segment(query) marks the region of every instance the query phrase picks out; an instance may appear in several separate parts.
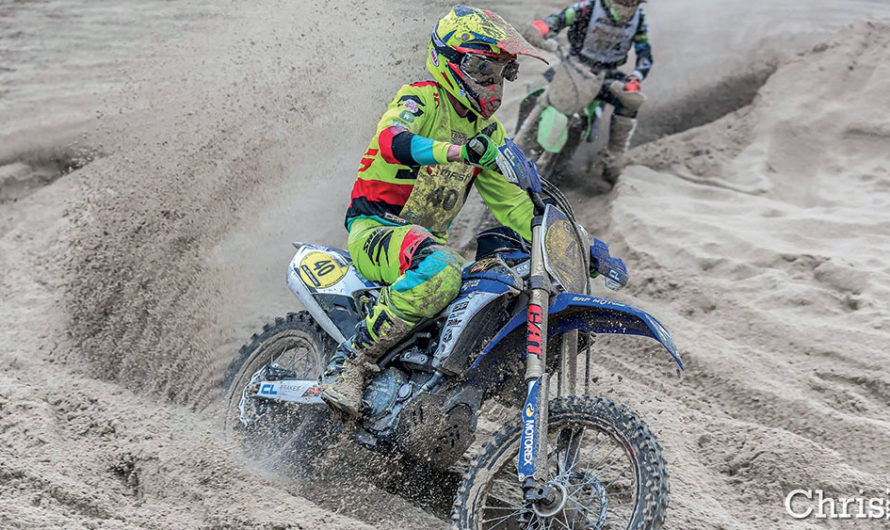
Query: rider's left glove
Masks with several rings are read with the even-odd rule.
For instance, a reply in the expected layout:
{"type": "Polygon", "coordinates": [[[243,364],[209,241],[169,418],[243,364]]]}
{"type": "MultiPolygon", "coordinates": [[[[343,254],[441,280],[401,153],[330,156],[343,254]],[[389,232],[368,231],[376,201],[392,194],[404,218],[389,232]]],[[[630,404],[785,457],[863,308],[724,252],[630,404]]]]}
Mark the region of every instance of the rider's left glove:
{"type": "Polygon", "coordinates": [[[603,276],[606,287],[613,290],[617,290],[626,285],[628,281],[628,275],[626,267],[622,259],[611,257],[609,253],[609,246],[603,241],[594,238],[594,243],[590,247],[590,255],[591,259],[590,268],[590,273],[591,277],[603,276]]]}
{"type": "Polygon", "coordinates": [[[469,139],[467,143],[461,146],[460,157],[465,163],[485,169],[492,169],[497,170],[498,147],[494,141],[488,136],[484,134],[479,134],[469,139]]]}

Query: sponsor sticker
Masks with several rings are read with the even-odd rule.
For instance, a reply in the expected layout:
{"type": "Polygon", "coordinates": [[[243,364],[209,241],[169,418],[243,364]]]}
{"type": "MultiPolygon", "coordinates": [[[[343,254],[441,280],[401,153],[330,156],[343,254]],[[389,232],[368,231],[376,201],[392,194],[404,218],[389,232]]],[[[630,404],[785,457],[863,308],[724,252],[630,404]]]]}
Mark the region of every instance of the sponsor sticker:
{"type": "Polygon", "coordinates": [[[534,463],[535,443],[535,437],[536,433],[535,428],[535,422],[533,418],[529,418],[524,421],[523,442],[523,464],[528,467],[534,463]]]}
{"type": "Polygon", "coordinates": [[[536,304],[530,304],[528,312],[528,324],[527,347],[527,353],[541,358],[541,348],[542,332],[541,325],[543,321],[542,314],[542,307],[536,304]]]}
{"type": "Polygon", "coordinates": [[[403,106],[407,109],[413,113],[416,113],[419,109],[417,102],[411,99],[408,99],[403,102],[403,106]]]}
{"type": "Polygon", "coordinates": [[[521,439],[520,457],[518,465],[518,471],[521,478],[532,476],[535,471],[535,461],[537,454],[537,438],[538,432],[536,422],[539,392],[539,380],[535,380],[530,387],[523,411],[522,419],[523,425],[521,439]]]}
{"type": "Polygon", "coordinates": [[[452,313],[455,313],[466,310],[468,306],[469,302],[470,301],[463,301],[454,305],[452,309],[452,313]]]}
{"type": "Polygon", "coordinates": [[[437,67],[439,66],[439,60],[437,51],[435,49],[431,49],[430,52],[430,57],[433,64],[437,67]]]}

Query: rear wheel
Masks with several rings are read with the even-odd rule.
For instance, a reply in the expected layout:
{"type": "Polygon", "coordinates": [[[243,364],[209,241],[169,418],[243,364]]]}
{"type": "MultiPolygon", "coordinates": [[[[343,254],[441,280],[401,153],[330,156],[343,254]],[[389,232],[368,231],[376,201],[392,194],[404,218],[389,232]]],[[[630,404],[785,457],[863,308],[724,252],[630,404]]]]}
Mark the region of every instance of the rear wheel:
{"type": "Polygon", "coordinates": [[[625,407],[603,399],[571,397],[551,401],[548,422],[549,447],[549,473],[547,485],[555,492],[548,503],[540,502],[527,509],[523,506],[523,489],[517,477],[521,424],[517,422],[502,429],[474,459],[459,488],[452,510],[452,528],[472,530],[527,529],[658,529],[663,525],[669,494],[668,474],[660,446],[646,425],[625,407]]]}
{"type": "Polygon", "coordinates": [[[225,426],[227,435],[239,441],[252,457],[262,460],[283,456],[283,452],[294,447],[294,441],[300,440],[301,452],[306,453],[311,440],[321,438],[314,433],[327,418],[327,408],[322,405],[302,405],[251,398],[246,391],[254,374],[267,365],[288,372],[296,379],[315,379],[320,375],[336,347],[333,340],[319,327],[308,313],[304,311],[290,314],[264,326],[261,332],[253,335],[250,342],[241,348],[238,356],[231,364],[225,377],[225,397],[226,401],[225,426]]]}

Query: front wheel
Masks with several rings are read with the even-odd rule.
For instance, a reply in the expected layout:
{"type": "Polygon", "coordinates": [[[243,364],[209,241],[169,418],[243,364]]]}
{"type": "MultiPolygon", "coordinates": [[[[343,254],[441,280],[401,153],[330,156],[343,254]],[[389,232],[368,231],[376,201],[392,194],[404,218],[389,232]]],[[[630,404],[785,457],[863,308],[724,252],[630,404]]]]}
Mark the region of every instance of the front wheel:
{"type": "Polygon", "coordinates": [[[668,472],[660,446],[646,424],[625,406],[600,398],[567,397],[550,402],[548,425],[549,445],[549,472],[547,484],[555,493],[548,503],[524,507],[522,487],[517,476],[521,425],[518,421],[501,429],[474,459],[459,488],[452,510],[452,528],[464,530],[531,529],[626,529],[630,530],[657,529],[663,525],[669,494],[668,472]]]}

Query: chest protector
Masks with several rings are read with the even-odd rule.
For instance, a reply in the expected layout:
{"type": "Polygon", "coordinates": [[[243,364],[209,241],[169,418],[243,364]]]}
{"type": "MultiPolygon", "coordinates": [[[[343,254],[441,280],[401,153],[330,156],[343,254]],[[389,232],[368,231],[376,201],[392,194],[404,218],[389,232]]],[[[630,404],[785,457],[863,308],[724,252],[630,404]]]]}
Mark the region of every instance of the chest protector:
{"type": "Polygon", "coordinates": [[[600,1],[595,1],[583,47],[580,52],[581,56],[589,62],[612,65],[624,62],[633,44],[633,39],[640,21],[641,12],[638,8],[632,19],[624,25],[617,25],[603,6],[600,1]]]}
{"type": "MultiPolygon", "coordinates": [[[[414,186],[399,215],[403,219],[411,223],[423,226],[439,237],[447,237],[447,230],[464,204],[477,169],[473,166],[459,162],[444,164],[423,166],[419,168],[414,186]]],[[[466,143],[469,131],[463,132],[452,129],[450,112],[443,109],[438,114],[435,128],[430,136],[435,140],[446,141],[459,145],[466,143]]],[[[465,123],[471,127],[480,123],[478,121],[465,123]]]]}

